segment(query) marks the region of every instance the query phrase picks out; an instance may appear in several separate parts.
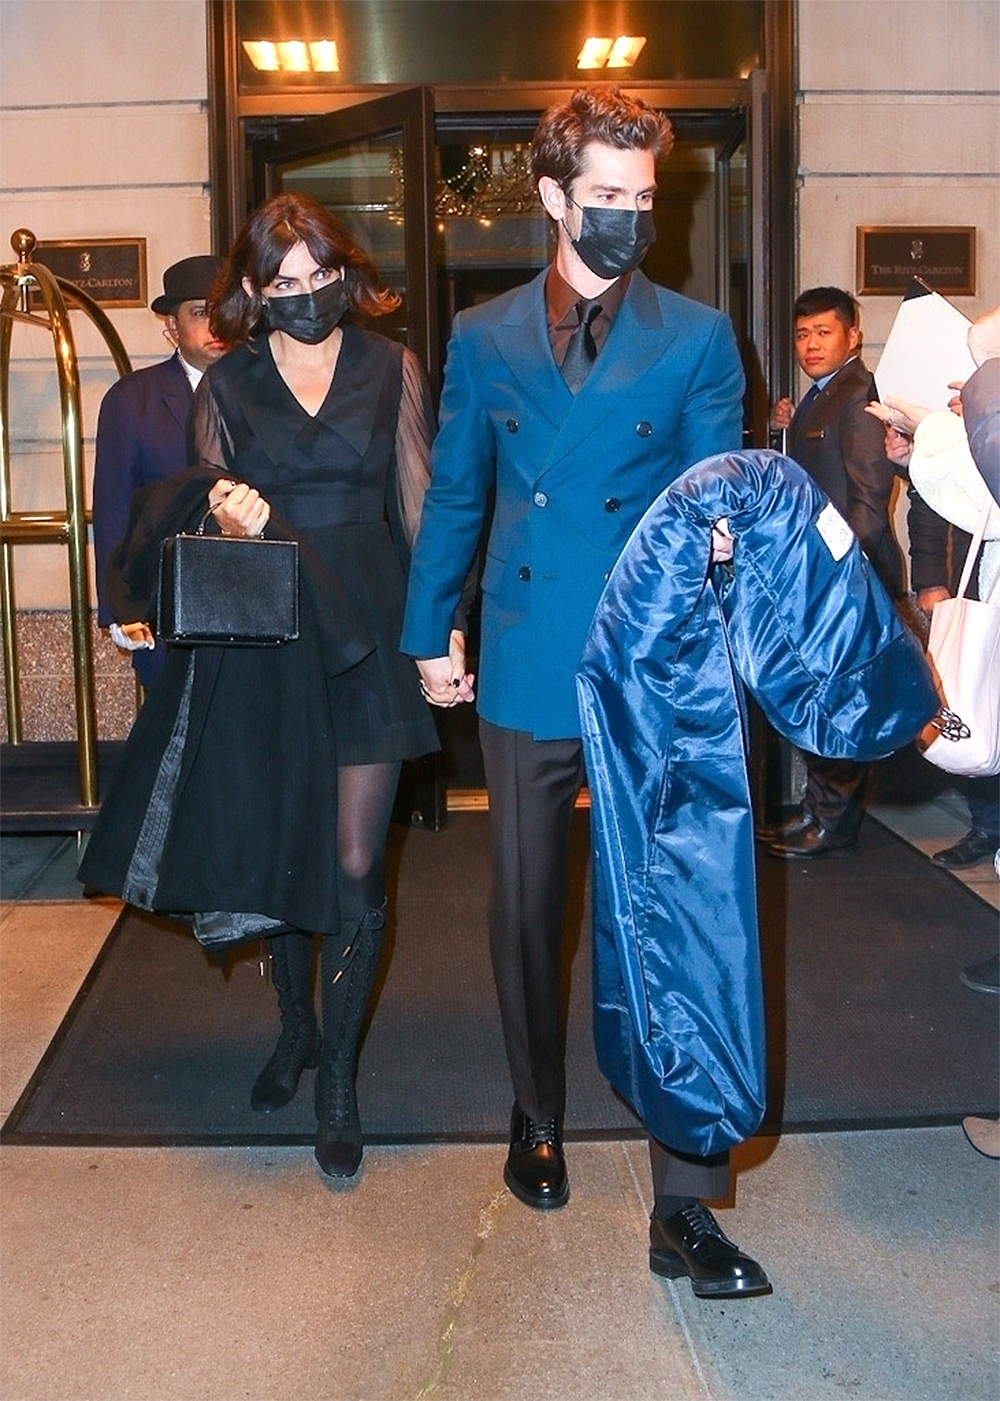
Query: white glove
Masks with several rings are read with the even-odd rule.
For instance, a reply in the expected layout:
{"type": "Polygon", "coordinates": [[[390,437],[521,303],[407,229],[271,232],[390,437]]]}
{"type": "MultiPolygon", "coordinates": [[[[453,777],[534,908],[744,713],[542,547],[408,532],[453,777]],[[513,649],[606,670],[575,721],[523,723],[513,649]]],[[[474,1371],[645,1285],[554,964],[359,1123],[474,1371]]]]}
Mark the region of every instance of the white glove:
{"type": "Polygon", "coordinates": [[[128,652],[139,650],[152,650],[155,646],[155,639],[149,627],[144,623],[133,623],[122,625],[111,623],[109,627],[109,633],[112,640],[119,649],[128,652]]]}

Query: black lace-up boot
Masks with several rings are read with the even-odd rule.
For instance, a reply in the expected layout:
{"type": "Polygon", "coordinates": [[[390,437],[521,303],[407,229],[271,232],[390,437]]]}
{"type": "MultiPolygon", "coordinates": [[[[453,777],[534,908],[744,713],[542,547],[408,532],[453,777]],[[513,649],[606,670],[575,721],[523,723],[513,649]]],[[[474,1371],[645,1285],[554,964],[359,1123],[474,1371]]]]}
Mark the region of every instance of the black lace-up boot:
{"type": "Polygon", "coordinates": [[[369,911],[361,920],[345,923],[340,939],[332,935],[323,940],[321,972],[322,986],[323,1046],[315,1092],[318,1127],[315,1155],[322,1172],[333,1177],[351,1177],[358,1171],[364,1150],[355,1086],[358,1045],[371,993],[377,975],[384,934],[385,904],[381,908],[369,911]]]}
{"type": "Polygon", "coordinates": [[[295,1096],[303,1069],[317,1067],[320,1056],[320,1036],[315,1014],[312,989],[312,937],[303,933],[278,934],[269,939],[272,978],[277,992],[281,1022],[281,1032],[274,1052],[258,1076],[251,1093],[251,1109],[260,1112],[270,1112],[283,1106],[295,1096]]]}

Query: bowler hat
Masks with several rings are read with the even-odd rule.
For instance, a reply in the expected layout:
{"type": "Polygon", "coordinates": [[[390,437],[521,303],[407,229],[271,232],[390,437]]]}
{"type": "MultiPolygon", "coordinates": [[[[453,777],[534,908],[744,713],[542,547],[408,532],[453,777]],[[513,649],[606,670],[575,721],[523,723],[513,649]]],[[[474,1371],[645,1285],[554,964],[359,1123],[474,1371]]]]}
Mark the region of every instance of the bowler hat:
{"type": "Polygon", "coordinates": [[[172,315],[183,301],[206,299],[213,283],[224,265],[224,259],[213,255],[199,255],[186,258],[167,268],[163,275],[163,294],[152,301],[151,310],[158,315],[172,315]]]}

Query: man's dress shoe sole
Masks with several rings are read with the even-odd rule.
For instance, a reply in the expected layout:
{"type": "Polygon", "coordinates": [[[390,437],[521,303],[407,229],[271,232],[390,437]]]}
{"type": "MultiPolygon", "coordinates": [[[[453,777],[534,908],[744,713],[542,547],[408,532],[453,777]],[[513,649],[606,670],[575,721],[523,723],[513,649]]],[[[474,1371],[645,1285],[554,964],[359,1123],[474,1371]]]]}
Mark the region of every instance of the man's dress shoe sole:
{"type": "Polygon", "coordinates": [[[689,1268],[679,1254],[652,1247],[649,1253],[649,1263],[651,1272],[661,1277],[672,1279],[689,1277],[693,1293],[698,1297],[710,1298],[731,1297],[747,1297],[772,1293],[772,1286],[766,1279],[761,1282],[737,1280],[702,1281],[691,1278],[689,1268]]]}

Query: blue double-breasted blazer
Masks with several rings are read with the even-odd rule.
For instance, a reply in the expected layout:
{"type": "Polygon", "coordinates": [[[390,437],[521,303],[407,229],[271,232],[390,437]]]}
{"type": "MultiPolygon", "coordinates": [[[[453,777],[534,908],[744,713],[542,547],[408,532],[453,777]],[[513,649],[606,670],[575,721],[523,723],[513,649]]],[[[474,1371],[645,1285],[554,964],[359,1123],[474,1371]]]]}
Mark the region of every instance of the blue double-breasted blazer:
{"type": "Polygon", "coordinates": [[[655,285],[635,271],[596,363],[576,397],[566,389],[548,341],[544,271],[530,283],[456,316],[448,353],[432,472],[412,561],[401,649],[414,657],[442,657],[491,501],[495,497],[482,578],[481,646],[477,687],[480,716],[496,724],[529,732],[541,740],[580,736],[574,677],[597,600],[621,550],[646,509],[673,479],[699,459],[740,446],[744,377],[730,321],[719,312],[655,285]]]}

